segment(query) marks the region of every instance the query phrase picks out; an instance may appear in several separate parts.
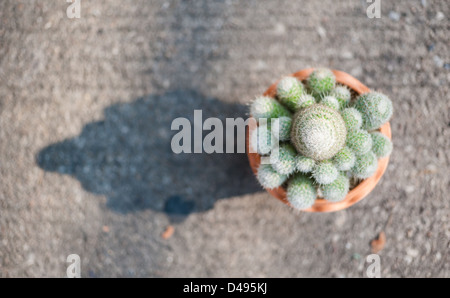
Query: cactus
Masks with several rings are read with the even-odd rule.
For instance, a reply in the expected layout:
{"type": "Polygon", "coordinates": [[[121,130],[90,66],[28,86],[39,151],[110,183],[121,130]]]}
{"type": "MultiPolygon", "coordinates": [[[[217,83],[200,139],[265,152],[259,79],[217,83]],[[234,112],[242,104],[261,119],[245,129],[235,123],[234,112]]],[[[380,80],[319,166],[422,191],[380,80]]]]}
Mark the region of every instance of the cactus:
{"type": "Polygon", "coordinates": [[[354,165],[356,159],[355,155],[351,149],[347,147],[345,147],[337,153],[334,157],[333,162],[338,170],[341,171],[347,171],[351,169],[354,165]]]}
{"type": "Polygon", "coordinates": [[[338,86],[332,90],[330,95],[331,95],[336,98],[339,103],[339,108],[342,109],[346,108],[348,105],[351,99],[351,93],[349,89],[345,86],[338,86]]]}
{"type": "Polygon", "coordinates": [[[350,130],[348,133],[346,143],[349,148],[358,155],[364,154],[371,150],[372,144],[372,139],[367,131],[360,129],[356,129],[358,130],[350,130]]]}
{"type": "Polygon", "coordinates": [[[296,166],[296,170],[302,173],[311,173],[314,168],[315,164],[315,160],[311,158],[301,155],[297,155],[295,161],[296,166]]]}
{"type": "Polygon", "coordinates": [[[249,140],[252,148],[257,148],[257,152],[262,155],[270,155],[270,165],[260,164],[256,177],[263,187],[270,189],[287,185],[287,199],[294,208],[304,209],[313,205],[318,193],[326,200],[337,203],[345,198],[349,190],[351,179],[365,179],[371,177],[378,168],[378,158],[386,157],[391,153],[393,146],[389,138],[375,130],[388,121],[392,114],[392,102],[384,94],[372,92],[361,95],[353,103],[351,90],[342,85],[336,86],[336,78],[329,69],[316,69],[310,75],[305,86],[296,77],[286,77],[281,79],[277,86],[277,99],[263,96],[256,99],[251,106],[251,115],[258,120],[259,126],[249,140]],[[272,141],[283,141],[278,148],[272,148],[272,141]],[[278,126],[269,120],[278,119],[278,126]],[[265,125],[261,118],[266,118],[269,124],[265,125]],[[269,131],[272,126],[273,132],[269,131]]]}
{"type": "Polygon", "coordinates": [[[356,177],[361,179],[365,179],[371,177],[375,172],[378,166],[378,161],[376,155],[371,151],[368,152],[362,155],[358,155],[356,158],[355,164],[353,168],[352,169],[352,174],[356,177]]]}
{"type": "Polygon", "coordinates": [[[270,119],[274,118],[278,118],[284,116],[292,116],[288,109],[279,103],[279,102],[272,98],[263,96],[264,97],[259,97],[251,104],[250,111],[251,115],[258,121],[262,118],[270,119]]]}
{"type": "Polygon", "coordinates": [[[280,174],[289,175],[295,171],[295,162],[296,152],[295,148],[291,145],[287,143],[283,143],[277,148],[272,151],[270,158],[270,162],[274,170],[275,170],[280,174]]]}
{"type": "Polygon", "coordinates": [[[354,108],[345,108],[341,113],[341,115],[345,123],[346,127],[348,131],[357,129],[361,128],[362,122],[362,117],[359,111],[354,108]]]}
{"type": "Polygon", "coordinates": [[[266,155],[270,153],[272,148],[271,139],[272,141],[272,135],[271,131],[270,126],[266,125],[267,124],[263,124],[259,126],[252,132],[250,140],[250,144],[254,152],[256,152],[261,155],[266,155]]]}
{"type": "Polygon", "coordinates": [[[389,156],[392,151],[393,147],[393,145],[389,138],[383,134],[379,132],[373,132],[369,135],[371,135],[372,141],[372,150],[378,158],[381,158],[389,156]]]}
{"type": "Polygon", "coordinates": [[[321,101],[320,103],[329,107],[336,110],[339,110],[339,103],[337,99],[333,96],[325,96],[321,101]]]}
{"type": "Polygon", "coordinates": [[[362,95],[358,98],[356,102],[354,107],[361,113],[363,121],[362,128],[366,130],[374,130],[379,128],[385,123],[389,120],[392,115],[393,111],[392,102],[387,96],[377,92],[371,92],[362,95]]]}
{"type": "Polygon", "coordinates": [[[330,93],[334,88],[336,83],[336,79],[334,75],[331,70],[324,68],[318,68],[313,71],[310,75],[307,80],[309,89],[313,96],[317,98],[321,98],[330,93]]]}
{"type": "Polygon", "coordinates": [[[312,175],[316,182],[323,185],[329,184],[333,182],[337,177],[339,173],[338,170],[331,161],[327,160],[328,161],[323,161],[315,165],[315,166],[312,172],[312,175]]]}
{"type": "Polygon", "coordinates": [[[270,189],[276,188],[282,185],[287,179],[287,175],[280,174],[274,170],[270,164],[261,164],[258,169],[257,175],[257,179],[261,185],[265,188],[270,189]]]}
{"type": "Polygon", "coordinates": [[[332,183],[325,185],[320,186],[324,199],[328,201],[333,202],[338,202],[343,200],[346,196],[349,190],[349,184],[350,186],[349,178],[345,175],[342,173],[340,173],[333,183],[332,181],[332,183]]]}
{"type": "Polygon", "coordinates": [[[308,107],[312,105],[316,102],[314,97],[312,95],[304,93],[299,97],[295,111],[308,107]]]}
{"type": "Polygon", "coordinates": [[[302,155],[318,160],[323,160],[331,158],[340,150],[342,149],[345,143],[346,133],[345,124],[338,111],[320,104],[316,104],[301,110],[294,116],[291,132],[291,141],[295,147],[302,155]]]}
{"type": "Polygon", "coordinates": [[[276,138],[278,136],[279,141],[288,141],[290,138],[290,134],[292,122],[292,118],[283,116],[283,117],[278,118],[279,122],[278,125],[278,129],[276,125],[273,126],[273,133],[276,138]]]}
{"type": "Polygon", "coordinates": [[[303,209],[311,207],[314,203],[317,196],[317,191],[312,180],[303,174],[297,174],[291,178],[288,183],[287,192],[287,199],[292,207],[299,209],[303,209]]]}
{"type": "Polygon", "coordinates": [[[303,84],[294,77],[285,77],[281,79],[277,86],[277,95],[280,102],[285,106],[292,111],[296,110],[298,105],[300,96],[305,92],[303,84]]]}

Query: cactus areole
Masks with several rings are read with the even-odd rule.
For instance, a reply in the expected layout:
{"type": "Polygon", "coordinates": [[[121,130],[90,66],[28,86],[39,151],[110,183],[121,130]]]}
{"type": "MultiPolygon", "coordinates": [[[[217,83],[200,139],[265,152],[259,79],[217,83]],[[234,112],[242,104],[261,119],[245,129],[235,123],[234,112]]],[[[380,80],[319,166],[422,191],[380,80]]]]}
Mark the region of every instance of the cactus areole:
{"type": "Polygon", "coordinates": [[[299,153],[316,160],[323,160],[331,158],[344,147],[346,139],[346,130],[345,123],[338,111],[329,107],[319,104],[318,103],[301,110],[294,116],[291,132],[291,141],[299,153]]]}

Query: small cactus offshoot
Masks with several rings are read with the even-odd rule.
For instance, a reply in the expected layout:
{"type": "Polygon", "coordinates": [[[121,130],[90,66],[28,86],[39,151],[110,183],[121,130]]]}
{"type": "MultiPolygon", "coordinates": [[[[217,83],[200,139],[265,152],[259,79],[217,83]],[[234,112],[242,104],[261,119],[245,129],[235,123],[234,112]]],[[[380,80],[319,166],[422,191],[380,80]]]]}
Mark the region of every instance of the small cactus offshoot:
{"type": "Polygon", "coordinates": [[[379,132],[373,132],[369,135],[371,135],[372,141],[372,150],[378,158],[382,158],[390,155],[392,151],[393,147],[393,145],[389,138],[383,134],[379,132]]]}
{"type": "Polygon", "coordinates": [[[290,134],[292,122],[292,118],[283,116],[283,117],[278,118],[279,121],[278,126],[274,125],[273,128],[273,133],[275,137],[278,136],[279,141],[288,141],[290,138],[290,134]]]}
{"type": "Polygon", "coordinates": [[[355,155],[351,149],[347,147],[345,147],[337,153],[334,157],[333,162],[338,170],[341,171],[347,171],[351,169],[354,165],[356,159],[355,155]]]}
{"type": "Polygon", "coordinates": [[[378,158],[386,157],[391,153],[393,146],[389,138],[377,130],[390,119],[392,112],[392,103],[388,97],[378,92],[371,92],[354,97],[355,92],[338,82],[332,71],[327,69],[316,69],[303,82],[292,76],[283,78],[278,82],[276,97],[261,96],[254,100],[250,108],[251,115],[258,120],[259,126],[253,132],[249,141],[251,146],[261,155],[270,155],[270,164],[260,164],[256,177],[263,187],[270,189],[278,187],[287,187],[287,199],[294,208],[304,209],[313,205],[317,197],[317,193],[330,202],[338,202],[345,199],[350,188],[355,186],[350,181],[357,183],[361,179],[366,179],[374,175],[378,167],[378,158]],[[278,119],[278,125],[274,125],[273,119],[278,119]],[[267,124],[259,119],[267,118],[267,124]]]}
{"type": "Polygon", "coordinates": [[[274,170],[275,170],[280,174],[289,175],[295,171],[295,165],[296,167],[295,160],[297,152],[291,144],[285,143],[284,144],[280,144],[280,146],[272,151],[270,158],[270,162],[274,170]]]}
{"type": "Polygon", "coordinates": [[[329,184],[333,182],[337,177],[339,172],[338,173],[338,169],[335,166],[331,161],[323,161],[317,164],[316,164],[312,172],[312,175],[316,182],[323,185],[329,184]]]}
{"type": "Polygon", "coordinates": [[[320,186],[324,199],[325,199],[331,202],[338,202],[343,200],[346,196],[349,190],[350,182],[349,183],[349,178],[345,175],[341,173],[340,173],[333,183],[332,181],[332,183],[325,185],[320,186]]]}
{"type": "Polygon", "coordinates": [[[251,104],[250,111],[251,114],[258,122],[260,118],[264,118],[268,119],[277,118],[284,116],[291,116],[291,114],[287,108],[271,97],[267,97],[263,96],[264,97],[259,97],[251,104]]]}
{"type": "Polygon", "coordinates": [[[355,130],[361,128],[362,122],[362,117],[359,111],[354,108],[345,108],[341,113],[341,115],[345,123],[346,127],[348,131],[353,130],[355,130]]]}
{"type": "Polygon", "coordinates": [[[371,151],[368,152],[362,155],[358,155],[356,158],[355,164],[353,168],[352,167],[352,172],[354,176],[360,179],[365,179],[371,177],[375,172],[378,166],[378,161],[376,155],[371,151]]]}
{"type": "Polygon", "coordinates": [[[337,99],[333,96],[325,96],[321,101],[320,103],[333,109],[338,110],[339,110],[339,103],[337,99]]]}
{"type": "Polygon", "coordinates": [[[299,209],[303,209],[311,207],[314,203],[316,199],[317,195],[317,191],[313,181],[308,177],[303,174],[297,174],[291,178],[288,183],[287,192],[287,199],[291,205],[295,208],[299,209]]]}
{"type": "Polygon", "coordinates": [[[302,155],[297,155],[295,161],[296,166],[296,170],[302,173],[309,173],[313,170],[316,163],[317,162],[313,159],[302,155]]]}
{"type": "Polygon", "coordinates": [[[340,109],[343,109],[347,107],[351,99],[351,93],[349,89],[345,86],[335,86],[337,87],[332,90],[330,95],[334,97],[338,100],[340,109]]]}
{"type": "Polygon", "coordinates": [[[392,115],[393,111],[392,102],[388,97],[383,94],[376,92],[370,92],[360,96],[356,102],[354,107],[361,113],[363,121],[362,127],[367,130],[372,130],[380,128],[382,125],[388,121],[392,115]]]}
{"type": "Polygon", "coordinates": [[[356,129],[358,130],[352,130],[348,132],[347,139],[347,146],[351,149],[358,155],[364,154],[371,150],[372,144],[372,139],[367,131],[360,129],[356,129]]]}
{"type": "Polygon", "coordinates": [[[311,73],[308,79],[308,85],[309,89],[313,96],[317,98],[321,98],[331,92],[335,86],[336,82],[336,78],[331,70],[324,68],[318,68],[311,73]]]}
{"type": "Polygon", "coordinates": [[[266,155],[270,153],[271,151],[272,146],[271,141],[272,141],[271,132],[270,126],[269,126],[265,124],[257,127],[255,131],[251,134],[250,142],[250,146],[251,146],[254,152],[256,152],[261,155],[266,155]]]}
{"type": "Polygon", "coordinates": [[[299,99],[301,95],[305,92],[303,84],[294,77],[285,77],[281,79],[277,86],[277,95],[280,102],[292,111],[294,112],[299,104],[299,99]]]}
{"type": "Polygon", "coordinates": [[[288,176],[286,175],[281,174],[274,170],[272,166],[269,164],[261,164],[258,169],[257,175],[257,179],[264,188],[271,189],[276,188],[280,186],[287,180],[288,176]]]}

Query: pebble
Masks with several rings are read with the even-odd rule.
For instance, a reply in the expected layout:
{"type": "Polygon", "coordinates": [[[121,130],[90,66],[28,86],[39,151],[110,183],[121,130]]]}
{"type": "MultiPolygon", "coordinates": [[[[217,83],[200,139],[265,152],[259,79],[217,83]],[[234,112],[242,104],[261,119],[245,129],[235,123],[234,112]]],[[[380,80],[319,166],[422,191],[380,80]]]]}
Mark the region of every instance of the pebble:
{"type": "Polygon", "coordinates": [[[441,67],[445,66],[444,65],[444,62],[443,61],[439,56],[435,55],[433,58],[434,63],[435,61],[436,66],[441,67]]]}
{"type": "Polygon", "coordinates": [[[317,26],[317,31],[319,35],[322,39],[326,38],[326,31],[323,27],[319,26],[318,28],[317,26]]]}
{"type": "Polygon", "coordinates": [[[419,251],[416,249],[411,248],[407,248],[406,252],[408,256],[413,257],[411,258],[415,258],[419,255],[419,251]]]}
{"type": "Polygon", "coordinates": [[[445,16],[443,12],[439,11],[438,13],[437,11],[436,18],[438,21],[441,21],[445,19],[445,16]]]}
{"type": "Polygon", "coordinates": [[[389,18],[395,21],[399,21],[400,19],[400,14],[394,11],[390,11],[389,14],[389,18]]]}

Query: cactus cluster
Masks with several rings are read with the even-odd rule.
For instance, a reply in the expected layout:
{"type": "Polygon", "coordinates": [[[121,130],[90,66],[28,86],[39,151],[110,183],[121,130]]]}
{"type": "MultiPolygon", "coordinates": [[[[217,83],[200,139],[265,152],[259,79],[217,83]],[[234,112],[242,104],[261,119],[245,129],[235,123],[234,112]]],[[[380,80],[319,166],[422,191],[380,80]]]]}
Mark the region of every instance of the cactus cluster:
{"type": "Polygon", "coordinates": [[[294,208],[303,209],[311,207],[319,195],[330,202],[338,202],[344,199],[350,189],[350,178],[365,179],[371,177],[378,167],[378,159],[389,156],[393,148],[391,140],[377,130],[392,117],[392,103],[388,97],[378,92],[370,92],[356,97],[347,86],[338,84],[332,70],[320,68],[313,71],[303,83],[294,77],[283,77],[277,85],[277,94],[273,98],[265,96],[255,99],[251,106],[250,114],[260,122],[262,118],[279,120],[277,125],[266,124],[262,121],[251,136],[250,144],[260,155],[270,155],[270,164],[260,164],[256,177],[263,187],[270,189],[284,186],[287,191],[287,199],[294,208]],[[279,141],[279,146],[272,146],[279,141]]]}

